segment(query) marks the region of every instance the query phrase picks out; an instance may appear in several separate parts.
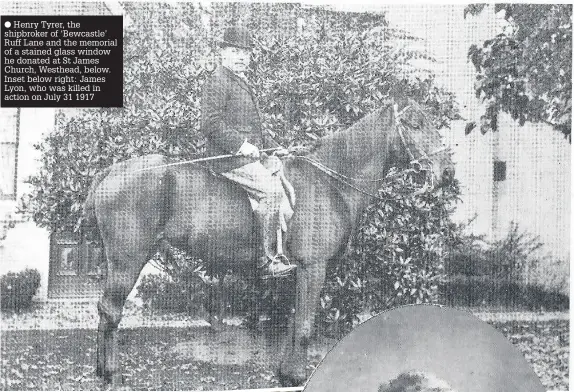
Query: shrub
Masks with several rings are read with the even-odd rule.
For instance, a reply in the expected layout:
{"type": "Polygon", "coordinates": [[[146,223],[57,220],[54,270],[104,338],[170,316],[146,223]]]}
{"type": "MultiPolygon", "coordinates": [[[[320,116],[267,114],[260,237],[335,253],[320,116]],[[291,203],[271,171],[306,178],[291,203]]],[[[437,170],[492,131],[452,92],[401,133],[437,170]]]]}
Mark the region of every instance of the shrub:
{"type": "MultiPolygon", "coordinates": [[[[144,276],[137,288],[137,295],[148,308],[162,312],[186,313],[192,315],[202,315],[207,311],[216,313],[221,305],[218,300],[218,294],[220,277],[215,276],[214,271],[209,271],[201,259],[197,259],[174,247],[168,245],[168,253],[163,257],[156,255],[152,262],[161,270],[161,274],[144,276]]],[[[254,306],[254,301],[260,302],[268,298],[270,293],[263,287],[256,287],[240,277],[229,275],[222,276],[225,296],[223,305],[227,313],[244,314],[254,306]]]]}
{"type": "Polygon", "coordinates": [[[34,147],[40,152],[41,166],[38,173],[29,179],[33,190],[22,207],[24,212],[29,212],[37,224],[52,231],[74,230],[78,225],[86,195],[92,180],[96,173],[116,162],[137,156],[153,153],[159,153],[184,158],[201,151],[203,140],[199,132],[199,108],[200,86],[206,74],[201,55],[205,51],[207,43],[205,39],[197,39],[203,36],[200,15],[191,3],[169,4],[150,3],[145,5],[126,4],[134,21],[124,35],[124,108],[89,108],[59,117],[55,131],[49,133],[41,143],[34,147]],[[185,25],[190,30],[184,35],[177,29],[185,25]]]}
{"type": "Polygon", "coordinates": [[[431,192],[415,194],[417,187],[413,172],[408,170],[397,174],[392,172],[378,194],[380,198],[367,209],[348,257],[330,270],[330,278],[322,296],[321,309],[324,329],[334,334],[347,331],[358,321],[358,314],[365,310],[378,312],[391,307],[406,304],[435,302],[439,301],[438,290],[445,278],[444,265],[448,243],[456,237],[458,227],[449,221],[459,194],[458,183],[441,184],[431,192]]]}
{"type": "Polygon", "coordinates": [[[487,250],[487,259],[491,261],[491,274],[500,277],[507,277],[511,279],[519,279],[522,271],[527,267],[528,263],[536,259],[538,252],[543,246],[539,237],[519,229],[518,223],[511,222],[510,229],[504,239],[494,242],[491,248],[487,250]]]}
{"type": "Polygon", "coordinates": [[[548,258],[542,254],[543,246],[539,238],[519,228],[518,224],[511,222],[508,233],[503,239],[493,242],[486,241],[484,236],[468,235],[460,235],[456,244],[453,244],[447,266],[448,275],[483,276],[489,276],[495,278],[502,278],[517,281],[521,279],[522,272],[529,268],[534,267],[541,262],[548,262],[548,258]]]}
{"type": "MultiPolygon", "coordinates": [[[[445,303],[449,305],[503,307],[537,310],[542,308],[555,310],[564,309],[564,304],[569,302],[568,295],[568,264],[561,260],[553,259],[545,254],[543,245],[537,237],[520,228],[512,221],[507,235],[498,241],[490,242],[486,241],[484,236],[460,234],[456,243],[451,244],[447,266],[448,281],[441,290],[445,303]],[[560,271],[566,271],[561,276],[560,271]]],[[[461,225],[462,231],[465,225],[461,225]]]]}
{"type": "Polygon", "coordinates": [[[137,296],[141,298],[145,306],[154,310],[167,313],[171,312],[176,313],[186,313],[195,315],[198,311],[202,309],[202,303],[194,301],[195,290],[191,289],[184,284],[177,282],[168,275],[162,274],[160,275],[147,275],[142,278],[140,284],[137,288],[137,296]]]}
{"type": "Polygon", "coordinates": [[[262,107],[264,129],[283,145],[311,145],[322,136],[347,128],[371,112],[390,100],[401,103],[408,98],[421,104],[428,111],[430,122],[438,128],[448,126],[451,120],[459,118],[453,94],[434,85],[434,75],[425,69],[410,67],[410,61],[415,58],[428,58],[427,54],[402,48],[398,42],[407,38],[404,33],[386,27],[384,15],[364,13],[355,15],[312,9],[302,14],[307,23],[302,34],[287,37],[283,35],[269,34],[260,37],[261,44],[255,51],[253,83],[262,107]]]}
{"type": "Polygon", "coordinates": [[[569,309],[569,296],[554,290],[549,290],[536,284],[526,284],[490,277],[472,277],[458,276],[449,278],[440,288],[441,302],[449,306],[472,307],[498,308],[506,310],[551,311],[564,311],[569,309]]]}
{"type": "Polygon", "coordinates": [[[471,276],[481,276],[488,275],[492,269],[491,262],[487,258],[486,250],[491,246],[485,239],[485,236],[471,234],[469,235],[461,235],[458,242],[450,250],[450,255],[445,264],[445,268],[447,275],[452,276],[458,275],[471,276]]]}
{"type": "Polygon", "coordinates": [[[136,296],[142,299],[143,303],[150,308],[162,312],[186,313],[191,315],[195,315],[204,310],[208,296],[208,286],[209,280],[201,261],[190,257],[172,247],[169,259],[162,259],[157,254],[153,261],[164,273],[157,275],[147,275],[142,278],[138,287],[136,296]]]}
{"type": "MultiPolygon", "coordinates": [[[[211,44],[202,24],[200,15],[193,4],[147,5],[127,4],[133,21],[124,38],[124,108],[85,109],[59,119],[57,127],[36,147],[40,153],[41,168],[30,180],[32,191],[21,209],[30,214],[38,225],[54,230],[67,230],[76,228],[80,219],[82,206],[92,179],[98,171],[120,160],[151,153],[160,153],[185,158],[202,151],[204,140],[199,129],[201,87],[209,69],[204,60],[211,44]]],[[[410,37],[386,27],[384,15],[368,13],[354,14],[300,9],[295,15],[288,11],[285,17],[292,18],[294,24],[300,16],[307,22],[304,34],[287,35],[269,26],[261,27],[256,23],[251,26],[258,43],[253,62],[255,72],[250,76],[259,102],[264,129],[285,146],[312,146],[319,137],[346,128],[390,99],[400,101],[408,97],[421,104],[430,114],[430,122],[439,127],[449,126],[450,120],[459,118],[453,94],[434,85],[434,75],[426,70],[412,68],[410,61],[427,55],[402,48],[400,44],[410,37]]],[[[280,13],[284,6],[277,3],[270,11],[280,13]]]]}
{"type": "Polygon", "coordinates": [[[545,290],[565,294],[570,294],[570,265],[569,261],[564,259],[547,257],[542,259],[534,258],[532,262],[529,263],[527,269],[523,274],[524,276],[523,280],[530,285],[535,285],[545,289],[545,290]]]}
{"type": "Polygon", "coordinates": [[[41,277],[39,272],[34,269],[27,269],[20,272],[11,272],[0,277],[0,288],[1,300],[0,304],[3,311],[9,310],[18,312],[30,308],[32,301],[32,299],[40,285],[41,277]]]}
{"type": "MultiPolygon", "coordinates": [[[[127,6],[134,22],[124,37],[124,109],[89,109],[63,119],[58,127],[37,147],[41,154],[41,170],[30,180],[33,190],[24,210],[31,213],[36,223],[52,230],[63,230],[77,227],[90,181],[97,171],[119,160],[150,153],[181,154],[185,157],[202,150],[202,135],[198,133],[200,112],[199,103],[200,88],[208,69],[200,57],[210,45],[199,14],[192,4],[139,6],[135,3],[127,6]]],[[[408,50],[404,42],[415,39],[388,27],[383,13],[345,13],[313,8],[293,10],[291,6],[275,5],[268,11],[289,10],[283,17],[291,19],[296,25],[302,17],[304,28],[301,34],[286,34],[270,24],[253,23],[251,27],[258,44],[253,57],[254,74],[249,75],[259,102],[264,130],[285,146],[310,147],[322,136],[347,128],[368,113],[391,101],[401,103],[409,99],[418,103],[429,113],[428,120],[434,127],[447,127],[451,120],[460,119],[453,94],[436,86],[433,72],[412,66],[411,59],[429,59],[425,52],[408,50]]],[[[330,272],[329,296],[323,296],[324,314],[332,325],[351,325],[359,308],[370,306],[376,309],[409,301],[429,301],[434,297],[442,263],[440,231],[448,230],[446,206],[439,193],[413,198],[404,195],[398,188],[410,185],[403,177],[403,183],[395,182],[392,187],[381,190],[381,196],[394,198],[392,202],[372,206],[365,217],[366,225],[359,235],[360,243],[349,259],[330,272]],[[398,226],[386,226],[396,218],[400,219],[398,226]],[[418,228],[418,224],[429,224],[429,229],[418,228]]],[[[191,295],[204,296],[205,283],[197,270],[176,268],[168,272],[174,283],[183,283],[185,294],[171,294],[188,303],[191,295]],[[176,277],[179,273],[186,274],[187,278],[176,277]]],[[[149,302],[162,291],[151,286],[161,285],[166,290],[173,290],[170,283],[150,277],[142,289],[149,302]]],[[[259,298],[270,298],[263,291],[259,298]]]]}

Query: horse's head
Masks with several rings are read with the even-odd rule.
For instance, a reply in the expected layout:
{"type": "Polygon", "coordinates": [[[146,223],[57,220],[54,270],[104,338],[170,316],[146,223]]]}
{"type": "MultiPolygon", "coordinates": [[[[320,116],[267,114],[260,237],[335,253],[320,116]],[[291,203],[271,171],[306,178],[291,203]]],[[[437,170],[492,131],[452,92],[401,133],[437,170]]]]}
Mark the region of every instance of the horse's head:
{"type": "Polygon", "coordinates": [[[391,158],[402,167],[410,168],[424,175],[425,179],[425,189],[443,182],[449,182],[454,179],[455,169],[450,148],[445,145],[441,134],[428,120],[423,109],[413,101],[401,111],[395,107],[395,127],[391,141],[391,158]]]}

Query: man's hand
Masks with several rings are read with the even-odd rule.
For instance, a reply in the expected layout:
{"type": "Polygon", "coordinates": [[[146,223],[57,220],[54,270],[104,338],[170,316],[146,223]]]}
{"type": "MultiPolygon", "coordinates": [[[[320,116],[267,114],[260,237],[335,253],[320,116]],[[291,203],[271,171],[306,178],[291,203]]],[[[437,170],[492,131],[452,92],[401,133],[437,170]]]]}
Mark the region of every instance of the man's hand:
{"type": "Polygon", "coordinates": [[[257,159],[260,157],[260,152],[258,148],[256,146],[245,141],[241,146],[237,154],[240,155],[257,159]]]}
{"type": "Polygon", "coordinates": [[[290,154],[290,151],[287,149],[282,147],[278,147],[280,148],[274,150],[273,153],[273,155],[280,157],[282,157],[290,154]]]}

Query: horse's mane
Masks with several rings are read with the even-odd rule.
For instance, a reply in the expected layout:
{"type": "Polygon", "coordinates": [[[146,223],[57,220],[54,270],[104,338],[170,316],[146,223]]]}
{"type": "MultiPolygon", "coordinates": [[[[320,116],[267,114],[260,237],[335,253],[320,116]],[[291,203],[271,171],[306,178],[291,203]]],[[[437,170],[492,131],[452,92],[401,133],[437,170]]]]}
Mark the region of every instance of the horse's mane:
{"type": "Polygon", "coordinates": [[[343,130],[327,135],[322,138],[322,142],[329,143],[330,140],[337,138],[349,138],[353,134],[360,131],[383,131],[381,130],[375,130],[373,126],[375,121],[381,116],[387,107],[382,107],[378,109],[367,114],[360,119],[349,127],[343,130]]]}
{"type": "Polygon", "coordinates": [[[392,119],[392,107],[385,106],[366,115],[347,129],[339,131],[321,138],[319,145],[312,153],[318,160],[329,162],[333,165],[333,161],[340,161],[346,166],[359,165],[361,161],[365,161],[374,153],[384,153],[388,146],[389,134],[391,134],[392,128],[389,124],[392,119]]]}
{"type": "Polygon", "coordinates": [[[384,132],[384,129],[375,129],[376,122],[388,107],[382,107],[364,116],[348,128],[336,132],[325,136],[321,138],[316,149],[317,150],[324,146],[342,139],[350,141],[351,137],[359,132],[367,133],[365,132],[384,132]]]}

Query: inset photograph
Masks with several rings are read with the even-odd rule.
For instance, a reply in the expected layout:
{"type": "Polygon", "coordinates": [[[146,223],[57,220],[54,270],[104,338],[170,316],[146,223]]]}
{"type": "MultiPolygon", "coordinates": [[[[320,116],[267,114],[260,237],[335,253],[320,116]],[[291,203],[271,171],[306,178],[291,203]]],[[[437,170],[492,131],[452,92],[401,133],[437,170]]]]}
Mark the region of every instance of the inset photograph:
{"type": "Polygon", "coordinates": [[[362,391],[385,392],[483,392],[490,391],[513,392],[544,392],[545,388],[520,352],[500,332],[467,311],[431,305],[415,305],[396,308],[382,313],[360,325],[333,348],[319,365],[304,390],[308,392],[362,391]]]}

